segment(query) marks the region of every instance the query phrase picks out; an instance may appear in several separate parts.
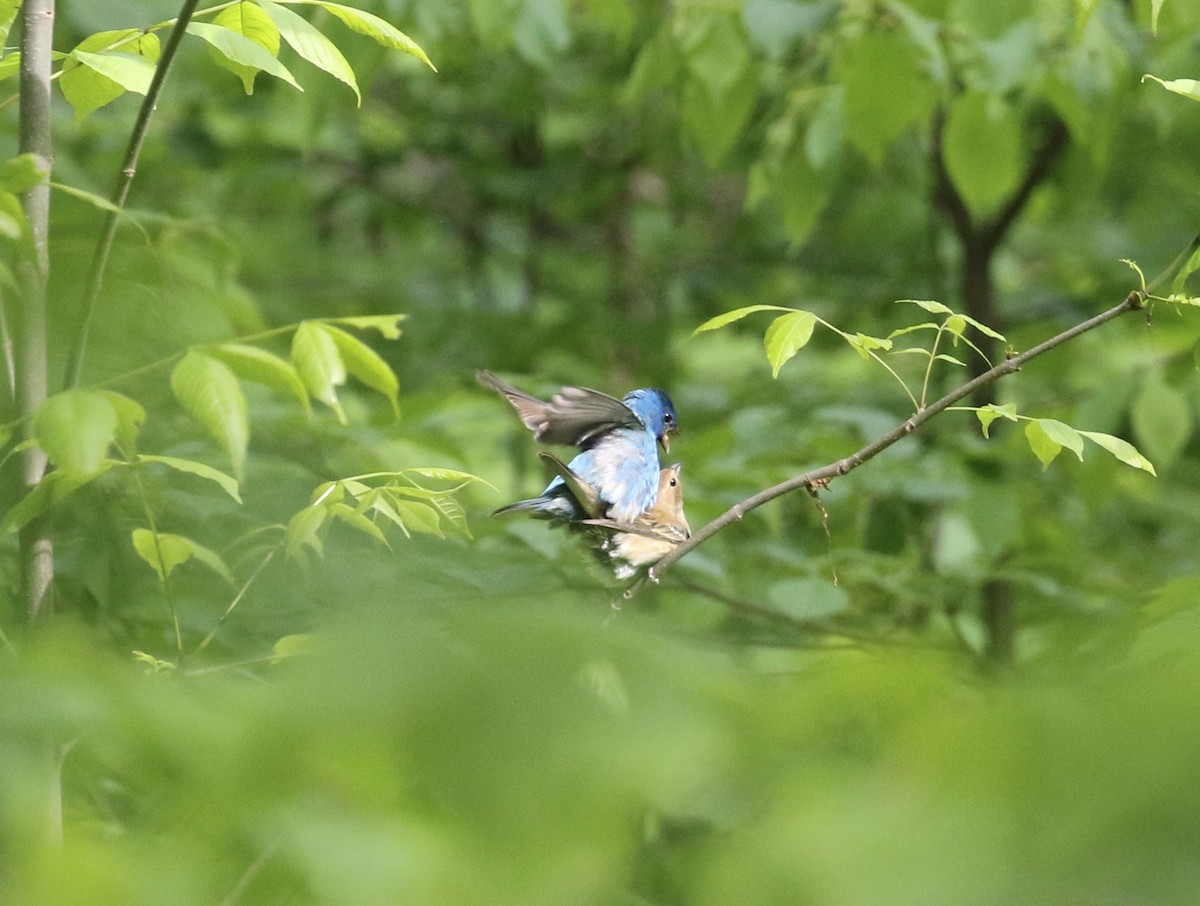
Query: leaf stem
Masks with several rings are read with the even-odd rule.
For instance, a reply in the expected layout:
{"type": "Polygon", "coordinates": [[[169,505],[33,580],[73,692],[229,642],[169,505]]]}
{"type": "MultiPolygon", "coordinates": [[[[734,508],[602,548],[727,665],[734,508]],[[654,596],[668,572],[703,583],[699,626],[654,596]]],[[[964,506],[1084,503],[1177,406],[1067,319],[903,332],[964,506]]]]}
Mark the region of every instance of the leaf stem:
{"type": "Polygon", "coordinates": [[[154,74],[135,121],[126,150],[117,185],[112,198],[114,209],[106,214],[94,255],[76,335],[69,355],[65,383],[66,388],[79,387],[89,334],[99,300],[121,212],[124,208],[135,176],[142,149],[152,116],[184,34],[200,0],[183,0],[179,15],[174,24],[161,53],[154,74]]]}

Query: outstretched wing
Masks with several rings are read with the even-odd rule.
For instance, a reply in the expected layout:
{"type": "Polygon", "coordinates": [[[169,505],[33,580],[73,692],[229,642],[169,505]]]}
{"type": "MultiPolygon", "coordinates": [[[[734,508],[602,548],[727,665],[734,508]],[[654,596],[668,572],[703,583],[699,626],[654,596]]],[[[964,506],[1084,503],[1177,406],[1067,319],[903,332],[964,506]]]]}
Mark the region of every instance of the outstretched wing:
{"type": "Polygon", "coordinates": [[[537,442],[586,447],[597,438],[616,428],[641,428],[643,423],[623,402],[600,392],[580,387],[565,387],[554,394],[549,402],[542,401],[513,387],[487,371],[477,371],[477,380],[503,394],[516,409],[523,423],[534,432],[537,442]]]}

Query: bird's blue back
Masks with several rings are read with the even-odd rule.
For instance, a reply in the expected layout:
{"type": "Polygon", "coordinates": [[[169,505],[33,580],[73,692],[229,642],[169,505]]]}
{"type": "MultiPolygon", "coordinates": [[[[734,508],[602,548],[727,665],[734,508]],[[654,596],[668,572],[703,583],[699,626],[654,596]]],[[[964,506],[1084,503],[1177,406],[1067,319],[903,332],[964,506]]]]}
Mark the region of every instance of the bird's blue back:
{"type": "MultiPolygon", "coordinates": [[[[642,426],[614,429],[599,436],[582,452],[572,459],[568,465],[580,478],[594,486],[609,505],[609,519],[630,523],[655,503],[659,480],[658,442],[667,432],[675,429],[676,418],[672,400],[663,390],[642,387],[627,394],[622,401],[641,421],[642,426]]],[[[575,504],[562,479],[556,477],[541,494],[542,498],[548,498],[545,509],[565,519],[575,518],[575,504]]]]}

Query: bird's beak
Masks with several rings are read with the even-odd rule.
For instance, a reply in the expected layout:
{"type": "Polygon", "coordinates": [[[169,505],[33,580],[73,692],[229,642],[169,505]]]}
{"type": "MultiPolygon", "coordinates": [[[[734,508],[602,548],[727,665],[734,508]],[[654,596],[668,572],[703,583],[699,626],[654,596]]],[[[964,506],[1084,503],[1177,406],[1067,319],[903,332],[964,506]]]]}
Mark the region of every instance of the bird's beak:
{"type": "Polygon", "coordinates": [[[674,435],[678,436],[679,432],[677,428],[672,427],[664,432],[660,438],[660,442],[665,452],[670,453],[670,436],[674,435]]]}

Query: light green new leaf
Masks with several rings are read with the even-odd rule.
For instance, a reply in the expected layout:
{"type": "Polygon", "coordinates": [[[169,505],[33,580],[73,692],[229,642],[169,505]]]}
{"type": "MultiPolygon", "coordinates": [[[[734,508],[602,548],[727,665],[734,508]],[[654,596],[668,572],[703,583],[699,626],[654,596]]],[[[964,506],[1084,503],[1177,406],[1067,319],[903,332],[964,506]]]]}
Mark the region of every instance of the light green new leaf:
{"type": "Polygon", "coordinates": [[[1017,422],[1017,406],[1011,403],[1002,405],[988,404],[976,410],[976,414],[981,424],[983,434],[985,438],[989,436],[990,425],[997,419],[1002,417],[1017,422]]]}
{"type": "Polygon", "coordinates": [[[19,194],[45,181],[47,173],[38,163],[36,157],[32,154],[21,154],[4,161],[0,166],[0,191],[19,194]]]}
{"type": "Polygon", "coordinates": [[[1138,451],[1133,445],[1122,439],[1110,435],[1097,432],[1081,431],[1079,433],[1107,451],[1121,462],[1156,476],[1156,472],[1151,462],[1138,451]]]}
{"type": "Polygon", "coordinates": [[[393,499],[392,503],[400,517],[408,528],[415,532],[435,535],[439,537],[444,537],[437,511],[425,504],[420,502],[398,499],[393,499]]]}
{"type": "Polygon", "coordinates": [[[70,55],[83,65],[117,84],[125,91],[131,91],[144,96],[148,91],[155,71],[155,64],[143,57],[121,52],[94,53],[75,49],[70,55]]]}
{"type": "Polygon", "coordinates": [[[122,394],[113,391],[103,390],[99,392],[107,399],[117,416],[117,424],[115,432],[115,439],[122,452],[131,458],[136,452],[136,443],[140,428],[146,418],[146,412],[138,402],[122,394]]]}
{"type": "Polygon", "coordinates": [[[1006,342],[1006,338],[1001,334],[985,324],[967,315],[956,315],[960,318],[968,323],[980,332],[1001,342],[1006,342]]]}
{"type": "Polygon", "coordinates": [[[358,106],[361,106],[361,96],[353,69],[337,47],[319,30],[301,16],[286,7],[267,0],[257,0],[258,4],[274,24],[284,41],[302,58],[350,87],[355,93],[358,106]]]}
{"type": "Polygon", "coordinates": [[[869,359],[872,350],[890,350],[893,344],[890,339],[871,337],[860,333],[854,335],[842,334],[848,344],[858,352],[862,358],[869,359]]]}
{"type": "Polygon", "coordinates": [[[159,463],[177,471],[194,475],[216,483],[237,502],[241,503],[238,481],[226,473],[205,464],[191,460],[169,456],[145,454],[138,456],[138,462],[159,463]]]}
{"type": "Polygon", "coordinates": [[[479,482],[495,489],[493,485],[480,477],[463,471],[438,467],[413,467],[404,470],[403,475],[413,474],[453,482],[460,482],[464,485],[471,482],[479,482]]]}
{"type": "Polygon", "coordinates": [[[97,472],[116,434],[118,417],[109,399],[102,392],[91,390],[69,390],[50,397],[37,410],[33,419],[33,433],[39,445],[60,470],[74,475],[91,476],[97,472]]]}
{"type": "Polygon", "coordinates": [[[308,654],[315,649],[316,643],[313,634],[304,633],[302,634],[291,634],[281,637],[272,648],[271,664],[275,664],[289,658],[308,654]]]}
{"type": "MultiPolygon", "coordinates": [[[[18,241],[28,234],[28,221],[20,201],[16,195],[10,192],[0,191],[0,236],[14,241],[18,241]]],[[[5,265],[5,273],[11,273],[5,265]]]]}
{"type": "Polygon", "coordinates": [[[188,32],[206,41],[230,62],[266,72],[286,82],[298,90],[303,91],[288,69],[281,64],[266,48],[254,40],[227,28],[208,23],[193,22],[186,27],[188,32]]]}
{"type": "Polygon", "coordinates": [[[246,402],[235,374],[225,363],[209,355],[193,350],[188,352],[175,368],[171,376],[172,391],[183,408],[211,434],[228,454],[232,462],[234,475],[240,479],[243,474],[249,431],[246,402]]]}
{"type": "Polygon", "coordinates": [[[12,25],[16,18],[18,10],[21,5],[20,0],[0,0],[0,47],[3,47],[7,40],[8,35],[12,25]]]}
{"type": "Polygon", "coordinates": [[[895,304],[911,304],[916,305],[928,312],[935,314],[944,314],[949,315],[954,314],[952,309],[940,302],[928,300],[904,299],[897,300],[895,304]]]}
{"type": "Polygon", "coordinates": [[[334,410],[341,424],[346,424],[346,417],[337,398],[336,389],[346,382],[346,368],[332,334],[314,322],[302,322],[293,337],[291,353],[292,362],[311,395],[334,410]]]}
{"type": "Polygon", "coordinates": [[[757,304],[733,310],[714,317],[706,321],[693,331],[693,335],[703,332],[718,329],[743,318],[754,312],[771,310],[776,311],[791,312],[796,310],[781,306],[765,304],[757,304]]]}
{"type": "Polygon", "coordinates": [[[1040,426],[1047,437],[1052,441],[1074,452],[1079,460],[1082,461],[1084,445],[1083,440],[1079,432],[1070,426],[1060,421],[1052,419],[1039,419],[1040,426]]]}
{"type": "MultiPolygon", "coordinates": [[[[280,46],[280,32],[266,12],[256,3],[249,0],[243,0],[221,11],[213,20],[213,25],[226,28],[258,44],[274,58],[278,57],[280,46]]],[[[225,54],[210,46],[209,51],[216,63],[239,77],[247,94],[252,94],[255,78],[260,68],[232,61],[225,54]]]]}
{"type": "Polygon", "coordinates": [[[167,533],[156,533],[140,527],[132,532],[132,540],[135,550],[155,571],[163,582],[176,567],[194,559],[219,575],[232,585],[234,581],[231,573],[219,554],[185,536],[167,533]]]}
{"type": "Polygon", "coordinates": [[[1169,91],[1200,102],[1200,80],[1192,79],[1186,79],[1164,80],[1150,74],[1145,74],[1142,78],[1142,83],[1149,79],[1160,84],[1169,91]]]}
{"type": "Polygon", "coordinates": [[[234,342],[206,348],[205,352],[226,363],[242,379],[252,381],[293,396],[299,401],[307,413],[311,413],[311,406],[308,392],[296,368],[291,364],[278,356],[257,347],[234,342]]]}
{"type": "Polygon", "coordinates": [[[343,362],[349,374],[386,397],[391,405],[395,416],[399,416],[398,392],[399,388],[398,380],[391,368],[373,349],[347,332],[329,324],[318,324],[317,328],[328,334],[334,341],[343,362]]]}
{"type": "Polygon", "coordinates": [[[378,331],[385,339],[398,340],[402,334],[400,323],[407,318],[406,314],[383,315],[358,316],[329,319],[332,323],[343,324],[359,329],[373,329],[378,331]]]}
{"type": "Polygon", "coordinates": [[[145,528],[139,528],[132,531],[132,543],[138,555],[153,568],[160,580],[164,582],[174,569],[191,558],[192,550],[189,540],[182,536],[170,534],[157,534],[145,528]]]}
{"type": "Polygon", "coordinates": [[[334,15],[352,30],[369,37],[384,46],[400,50],[417,58],[437,72],[435,67],[426,54],[413,40],[386,21],[370,13],[347,6],[322,0],[300,0],[306,3],[324,8],[334,15]]]}
{"type": "Polygon", "coordinates": [[[310,548],[319,556],[323,556],[323,548],[317,535],[326,518],[327,508],[320,506],[307,506],[296,513],[289,521],[286,532],[286,554],[295,559],[303,548],[310,548]]]}
{"type": "Polygon", "coordinates": [[[1152,34],[1157,35],[1158,20],[1164,0],[1151,0],[1151,28],[1152,34]]]}
{"type": "Polygon", "coordinates": [[[809,311],[796,311],[778,317],[769,325],[764,336],[764,348],[772,369],[772,377],[776,379],[782,366],[810,341],[816,321],[815,316],[809,311]]]}
{"type": "Polygon", "coordinates": [[[86,38],[64,59],[59,80],[59,87],[74,110],[76,121],[81,121],[94,111],[118,98],[128,90],[143,94],[147,92],[160,51],[157,35],[136,29],[99,32],[86,38]]]}
{"type": "Polygon", "coordinates": [[[1045,470],[1061,451],[1061,445],[1049,437],[1043,427],[1041,421],[1036,419],[1030,421],[1026,424],[1025,433],[1032,451],[1043,464],[1045,470]]]}
{"type": "Polygon", "coordinates": [[[468,538],[473,538],[470,531],[465,510],[461,503],[453,497],[444,494],[432,498],[430,502],[443,517],[449,522],[452,527],[468,538]]]}
{"type": "Polygon", "coordinates": [[[368,506],[369,509],[380,514],[392,522],[403,532],[406,537],[411,538],[411,533],[387,497],[380,493],[376,493],[371,496],[368,506]]]}
{"type": "Polygon", "coordinates": [[[361,513],[343,503],[335,503],[328,508],[331,515],[357,530],[368,535],[390,549],[388,542],[381,529],[373,522],[361,513]]]}

